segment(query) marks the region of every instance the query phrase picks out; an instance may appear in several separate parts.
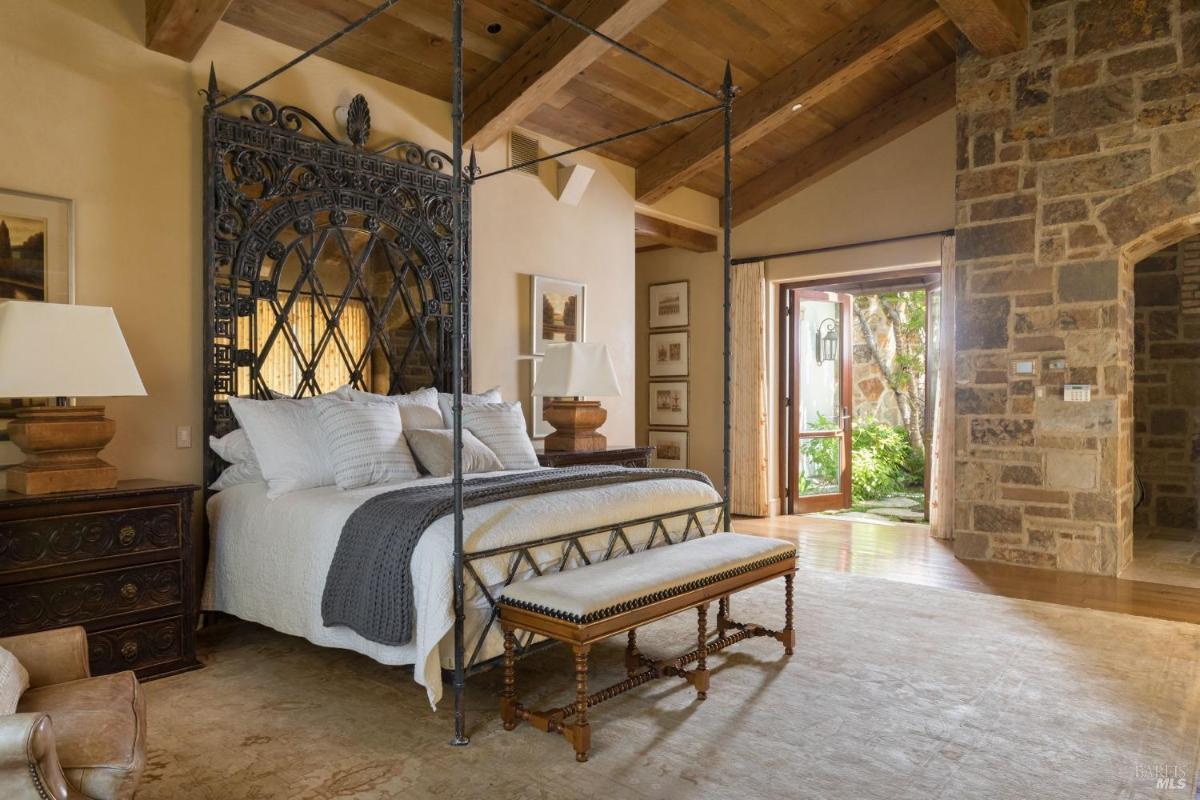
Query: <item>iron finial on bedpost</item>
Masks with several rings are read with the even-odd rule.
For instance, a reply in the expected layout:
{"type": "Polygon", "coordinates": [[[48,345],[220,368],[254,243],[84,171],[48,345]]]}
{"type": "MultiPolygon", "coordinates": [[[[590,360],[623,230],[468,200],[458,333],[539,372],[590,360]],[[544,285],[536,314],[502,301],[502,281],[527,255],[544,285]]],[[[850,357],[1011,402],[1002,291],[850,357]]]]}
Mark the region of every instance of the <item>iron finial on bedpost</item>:
{"type": "Polygon", "coordinates": [[[473,182],[475,178],[479,175],[480,171],[478,164],[476,150],[475,146],[472,144],[468,163],[467,178],[469,182],[473,182]]]}
{"type": "Polygon", "coordinates": [[[199,94],[204,95],[206,99],[206,105],[211,108],[216,104],[219,93],[218,83],[215,71],[215,64],[210,61],[210,68],[207,85],[207,88],[199,91],[199,94]]]}

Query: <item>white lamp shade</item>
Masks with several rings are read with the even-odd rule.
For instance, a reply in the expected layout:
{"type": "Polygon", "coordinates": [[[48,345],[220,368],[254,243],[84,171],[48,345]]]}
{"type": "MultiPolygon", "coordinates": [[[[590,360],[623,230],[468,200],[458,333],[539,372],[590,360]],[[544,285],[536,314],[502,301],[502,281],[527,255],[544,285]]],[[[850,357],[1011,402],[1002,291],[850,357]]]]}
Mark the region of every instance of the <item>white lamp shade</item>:
{"type": "Polygon", "coordinates": [[[146,393],[112,309],[104,307],[17,301],[0,302],[0,397],[13,398],[134,396],[146,393]]]}
{"type": "Polygon", "coordinates": [[[538,371],[538,378],[531,393],[535,396],[566,397],[604,396],[620,396],[621,392],[607,347],[599,343],[566,343],[547,345],[544,359],[538,371]]]}

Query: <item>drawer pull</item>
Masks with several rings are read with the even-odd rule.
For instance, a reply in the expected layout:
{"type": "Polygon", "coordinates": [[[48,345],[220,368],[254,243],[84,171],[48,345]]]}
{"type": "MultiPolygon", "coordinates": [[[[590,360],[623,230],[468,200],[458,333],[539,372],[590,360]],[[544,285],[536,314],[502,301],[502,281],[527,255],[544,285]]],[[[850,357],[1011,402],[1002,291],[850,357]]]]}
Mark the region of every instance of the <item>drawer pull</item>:
{"type": "Polygon", "coordinates": [[[136,537],[136,529],[131,525],[126,525],[119,529],[119,541],[124,546],[128,546],[132,544],[136,537]]]}
{"type": "Polygon", "coordinates": [[[121,654],[127,661],[131,661],[137,658],[139,651],[138,643],[131,641],[126,641],[121,649],[121,654]]]}
{"type": "Polygon", "coordinates": [[[120,592],[123,599],[128,600],[132,600],[138,595],[139,589],[137,585],[133,583],[127,583],[121,587],[120,592]]]}

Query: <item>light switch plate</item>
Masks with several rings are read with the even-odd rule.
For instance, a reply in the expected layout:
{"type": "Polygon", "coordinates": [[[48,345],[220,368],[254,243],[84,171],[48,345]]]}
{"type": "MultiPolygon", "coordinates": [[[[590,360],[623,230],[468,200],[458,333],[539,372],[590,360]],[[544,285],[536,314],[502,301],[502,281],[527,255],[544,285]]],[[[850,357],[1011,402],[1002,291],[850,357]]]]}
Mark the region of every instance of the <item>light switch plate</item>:
{"type": "Polygon", "coordinates": [[[1068,402],[1088,402],[1091,398],[1091,385],[1069,384],[1064,384],[1064,400],[1068,402]]]}
{"type": "Polygon", "coordinates": [[[176,445],[177,449],[186,449],[192,447],[192,430],[190,426],[178,426],[176,432],[176,445]]]}

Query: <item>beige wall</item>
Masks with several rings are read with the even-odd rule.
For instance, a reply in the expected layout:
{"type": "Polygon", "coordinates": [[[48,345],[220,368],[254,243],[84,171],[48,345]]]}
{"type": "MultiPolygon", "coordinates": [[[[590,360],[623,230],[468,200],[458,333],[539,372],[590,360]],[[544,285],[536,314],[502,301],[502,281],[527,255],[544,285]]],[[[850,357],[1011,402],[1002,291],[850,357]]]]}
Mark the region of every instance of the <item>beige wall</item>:
{"type": "MultiPolygon", "coordinates": [[[[144,48],[142,0],[0,0],[0,106],[6,110],[0,130],[0,188],[67,197],[76,201],[76,302],[114,306],[150,396],[107,401],[119,433],[105,454],[126,475],[199,480],[201,468],[201,152],[199,87],[205,85],[209,61],[216,63],[223,88],[244,85],[296,54],[294,50],[222,23],[191,65],[144,48]],[[198,441],[192,449],[176,450],[173,436],[178,425],[191,425],[198,441]]],[[[588,281],[588,337],[612,345],[619,380],[629,389],[623,399],[607,401],[609,439],[631,441],[634,433],[632,327],[627,320],[634,287],[632,170],[598,158],[582,159],[598,170],[579,208],[560,206],[543,184],[529,176],[507,175],[481,184],[475,194],[475,387],[499,384],[507,398],[525,400],[527,369],[516,358],[528,350],[529,273],[540,272],[588,281]]],[[[265,86],[265,96],[306,107],[326,120],[360,90],[369,98],[376,142],[396,136],[441,149],[448,149],[448,104],[316,58],[265,86]]],[[[502,143],[480,155],[485,170],[505,163],[502,143]]]]}
{"type": "MultiPolygon", "coordinates": [[[[734,229],[733,256],[744,257],[948,229],[954,226],[955,113],[948,112],[734,229]]],[[[691,345],[689,463],[719,481],[721,473],[722,371],[721,283],[721,253],[695,254],[673,249],[642,253],[637,258],[638,437],[644,443],[647,433],[647,288],[651,283],[690,280],[691,345]]],[[[936,236],[905,242],[850,249],[827,254],[771,260],[767,265],[767,278],[774,283],[864,272],[883,271],[937,263],[940,243],[936,236]]],[[[775,409],[775,291],[768,321],[770,378],[769,399],[772,498],[777,495],[775,409]]]]}

